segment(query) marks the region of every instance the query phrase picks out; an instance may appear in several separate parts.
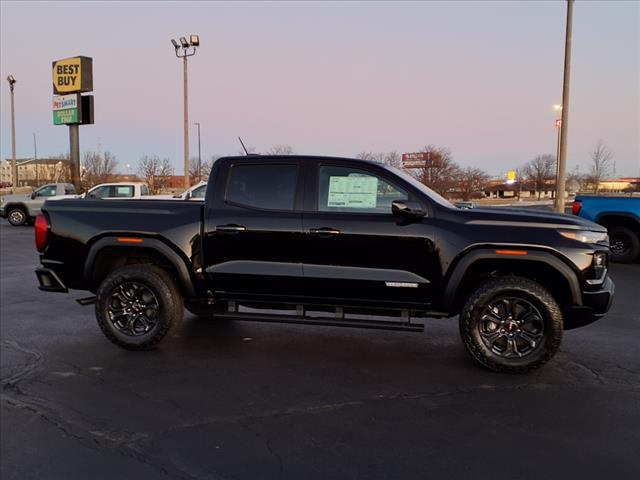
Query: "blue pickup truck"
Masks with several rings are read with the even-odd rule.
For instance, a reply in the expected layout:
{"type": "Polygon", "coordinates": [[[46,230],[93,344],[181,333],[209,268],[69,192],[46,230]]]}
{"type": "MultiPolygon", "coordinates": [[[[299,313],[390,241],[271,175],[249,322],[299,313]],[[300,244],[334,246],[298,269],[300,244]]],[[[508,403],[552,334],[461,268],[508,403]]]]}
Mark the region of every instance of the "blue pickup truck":
{"type": "Polygon", "coordinates": [[[595,222],[606,227],[610,237],[611,260],[622,263],[636,261],[640,255],[640,197],[614,197],[592,196],[577,196],[572,207],[573,214],[595,222]]]}

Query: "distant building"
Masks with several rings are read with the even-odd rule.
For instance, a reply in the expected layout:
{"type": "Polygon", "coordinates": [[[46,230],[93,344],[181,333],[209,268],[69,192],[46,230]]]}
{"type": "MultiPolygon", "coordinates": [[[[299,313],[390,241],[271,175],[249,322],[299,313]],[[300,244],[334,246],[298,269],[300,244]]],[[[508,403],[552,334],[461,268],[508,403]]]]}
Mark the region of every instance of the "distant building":
{"type": "Polygon", "coordinates": [[[0,162],[0,180],[3,184],[8,183],[17,187],[30,186],[34,187],[46,183],[68,181],[70,163],[68,159],[52,158],[32,159],[34,158],[24,158],[20,159],[16,159],[18,182],[14,182],[11,166],[11,160],[7,159],[0,162]]]}

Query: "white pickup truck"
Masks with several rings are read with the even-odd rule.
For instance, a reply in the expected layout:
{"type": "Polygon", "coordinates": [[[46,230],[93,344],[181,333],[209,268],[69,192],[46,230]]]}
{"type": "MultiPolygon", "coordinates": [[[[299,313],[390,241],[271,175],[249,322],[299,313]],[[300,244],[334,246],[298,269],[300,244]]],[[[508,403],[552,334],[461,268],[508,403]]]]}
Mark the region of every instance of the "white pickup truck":
{"type": "Polygon", "coordinates": [[[105,183],[94,186],[84,194],[79,197],[81,198],[108,199],[139,199],[147,197],[150,195],[147,184],[140,182],[118,182],[114,183],[105,183]]]}
{"type": "Polygon", "coordinates": [[[77,197],[75,188],[72,184],[62,183],[45,184],[31,193],[8,195],[0,197],[0,217],[7,218],[10,224],[14,226],[20,226],[31,222],[37,215],[41,213],[41,208],[45,201],[63,198],[72,198],[77,197]]]}

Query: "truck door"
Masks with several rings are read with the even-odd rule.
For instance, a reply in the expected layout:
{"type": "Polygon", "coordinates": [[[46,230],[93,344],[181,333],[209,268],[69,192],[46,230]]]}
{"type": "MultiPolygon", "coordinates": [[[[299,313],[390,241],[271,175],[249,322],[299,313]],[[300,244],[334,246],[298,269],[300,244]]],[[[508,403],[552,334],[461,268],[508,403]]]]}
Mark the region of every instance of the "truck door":
{"type": "Polygon", "coordinates": [[[414,303],[422,306],[432,302],[433,285],[437,285],[439,269],[433,239],[433,230],[427,218],[409,221],[392,213],[392,201],[415,201],[408,187],[404,186],[385,170],[355,166],[319,162],[308,176],[303,228],[306,233],[303,254],[305,285],[308,295],[325,298],[339,303],[341,299],[353,300],[407,307],[414,303]]]}
{"type": "Polygon", "coordinates": [[[204,273],[219,296],[223,297],[227,294],[236,297],[269,297],[298,295],[301,289],[302,269],[300,254],[302,235],[302,222],[301,213],[303,180],[298,162],[290,159],[262,159],[258,162],[247,159],[230,159],[217,166],[214,183],[214,190],[209,189],[205,206],[204,241],[204,273]]]}

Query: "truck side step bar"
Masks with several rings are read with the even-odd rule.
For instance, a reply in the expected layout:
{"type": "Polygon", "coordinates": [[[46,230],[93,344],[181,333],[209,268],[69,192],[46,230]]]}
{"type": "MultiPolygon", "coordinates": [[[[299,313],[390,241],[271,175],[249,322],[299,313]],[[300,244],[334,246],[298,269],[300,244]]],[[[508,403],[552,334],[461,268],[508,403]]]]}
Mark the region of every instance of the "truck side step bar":
{"type": "Polygon", "coordinates": [[[237,320],[296,324],[309,325],[347,327],[386,330],[420,332],[424,331],[424,325],[410,323],[408,315],[402,315],[402,321],[390,321],[358,319],[345,318],[340,308],[340,314],[333,317],[318,317],[306,315],[304,308],[296,308],[296,315],[263,313],[255,313],[234,311],[230,311],[223,313],[215,314],[215,318],[237,320]]]}

